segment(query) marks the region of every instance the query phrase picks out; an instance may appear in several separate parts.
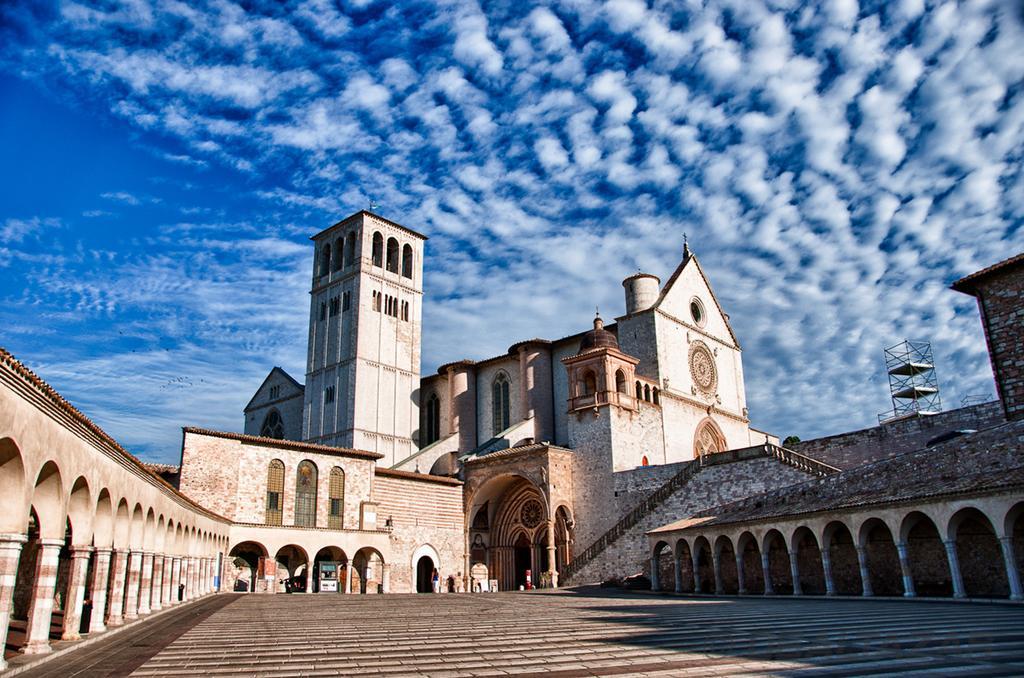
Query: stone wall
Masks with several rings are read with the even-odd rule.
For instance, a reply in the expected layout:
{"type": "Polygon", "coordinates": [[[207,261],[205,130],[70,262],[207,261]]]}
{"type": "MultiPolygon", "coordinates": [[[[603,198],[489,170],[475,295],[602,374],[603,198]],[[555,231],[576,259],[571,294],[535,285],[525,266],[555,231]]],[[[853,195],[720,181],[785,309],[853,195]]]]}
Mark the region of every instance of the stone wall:
{"type": "Polygon", "coordinates": [[[378,523],[383,524],[390,519],[393,528],[391,534],[391,592],[414,592],[415,563],[411,562],[420,546],[427,545],[437,552],[440,562],[436,564],[442,577],[462,573],[464,566],[464,527],[462,485],[457,483],[444,483],[429,479],[420,480],[400,477],[396,473],[379,470],[375,478],[373,499],[378,503],[378,523]]]}
{"type": "Polygon", "coordinates": [[[1024,274],[1021,270],[1021,265],[1017,264],[983,279],[977,284],[976,289],[990,355],[1000,397],[1005,409],[1005,416],[1010,420],[1024,419],[1024,274]]]}
{"type": "Polygon", "coordinates": [[[917,417],[895,421],[875,427],[806,441],[790,446],[794,451],[842,469],[850,468],[874,461],[923,448],[928,441],[948,432],[965,429],[983,430],[1004,422],[1002,410],[997,401],[982,404],[943,412],[937,415],[917,417]]]}
{"type": "MultiPolygon", "coordinates": [[[[646,532],[702,510],[773,489],[803,482],[810,476],[773,458],[758,458],[709,466],[698,472],[693,478],[573,577],[572,584],[587,583],[649,571],[649,549],[646,532]]],[[[674,464],[660,467],[649,467],[615,474],[617,511],[620,516],[630,510],[654,490],[668,480],[684,464],[674,464]]],[[[580,551],[590,544],[577,541],[575,551],[580,551]]]]}

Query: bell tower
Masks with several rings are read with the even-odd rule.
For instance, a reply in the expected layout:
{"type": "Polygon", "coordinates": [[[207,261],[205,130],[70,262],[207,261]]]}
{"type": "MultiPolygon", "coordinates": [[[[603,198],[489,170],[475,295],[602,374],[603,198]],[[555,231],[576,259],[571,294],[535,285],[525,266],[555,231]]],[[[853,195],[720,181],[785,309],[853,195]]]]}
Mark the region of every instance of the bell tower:
{"type": "Polygon", "coordinates": [[[419,401],[423,256],[425,236],[363,209],[312,237],[315,246],[313,267],[303,427],[303,438],[309,442],[362,449],[385,455],[378,463],[388,467],[417,451],[415,441],[419,420],[419,401]]]}
{"type": "Polygon", "coordinates": [[[578,354],[563,359],[569,378],[569,412],[593,408],[594,412],[606,406],[632,411],[637,410],[638,406],[630,387],[634,381],[635,369],[639,360],[622,352],[614,334],[604,328],[603,320],[598,316],[594,318],[593,329],[583,335],[578,354]]]}

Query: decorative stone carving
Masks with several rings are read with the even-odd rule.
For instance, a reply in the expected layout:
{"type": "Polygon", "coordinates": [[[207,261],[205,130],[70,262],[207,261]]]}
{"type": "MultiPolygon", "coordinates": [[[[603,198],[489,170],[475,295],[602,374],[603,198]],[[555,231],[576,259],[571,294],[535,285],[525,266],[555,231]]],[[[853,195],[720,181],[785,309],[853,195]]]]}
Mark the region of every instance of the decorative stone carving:
{"type": "Polygon", "coordinates": [[[691,344],[689,352],[689,364],[692,378],[696,387],[705,393],[711,394],[717,390],[717,371],[713,354],[704,342],[696,341],[691,344]]]}
{"type": "Polygon", "coordinates": [[[540,503],[536,500],[531,499],[522,506],[520,513],[520,521],[524,527],[531,529],[539,525],[543,517],[543,508],[540,503]]]}

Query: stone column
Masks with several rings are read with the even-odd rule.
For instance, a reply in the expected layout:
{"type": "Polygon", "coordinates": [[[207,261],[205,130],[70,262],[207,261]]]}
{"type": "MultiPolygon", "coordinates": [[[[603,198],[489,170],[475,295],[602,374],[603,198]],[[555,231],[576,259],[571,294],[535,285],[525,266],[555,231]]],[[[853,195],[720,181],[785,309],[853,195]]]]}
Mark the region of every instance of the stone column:
{"type": "Polygon", "coordinates": [[[674,573],[674,592],[679,593],[683,592],[682,577],[682,563],[680,557],[673,557],[674,573]]]}
{"type": "Polygon", "coordinates": [[[26,644],[21,651],[25,654],[41,654],[50,652],[49,637],[54,601],[55,587],[58,568],[60,551],[64,544],[64,539],[40,539],[31,601],[28,613],[28,620],[26,634],[26,644]]]}
{"type": "Polygon", "coordinates": [[[170,595],[171,601],[171,605],[177,605],[180,601],[178,592],[180,583],[181,563],[181,557],[172,557],[171,574],[171,590],[170,595]]]}
{"type": "Polygon", "coordinates": [[[793,581],[793,595],[802,595],[802,589],[800,581],[799,567],[797,557],[798,553],[795,549],[789,552],[791,572],[791,576],[793,581]]]}
{"type": "Polygon", "coordinates": [[[125,605],[125,596],[126,590],[128,551],[124,549],[113,549],[112,574],[109,585],[109,613],[106,620],[106,626],[120,626],[124,620],[123,614],[125,605]]]}
{"type": "Polygon", "coordinates": [[[139,594],[141,578],[143,554],[139,551],[131,551],[129,555],[127,583],[125,596],[125,607],[124,620],[129,621],[139,618],[139,594]]]}
{"type": "Polygon", "coordinates": [[[94,552],[94,563],[91,581],[89,585],[92,604],[92,610],[88,632],[92,634],[102,632],[106,630],[104,615],[107,603],[107,589],[110,576],[111,548],[97,548],[94,552]]]}
{"type": "Polygon", "coordinates": [[[382,578],[381,582],[382,586],[382,592],[386,594],[390,593],[390,573],[391,565],[386,563],[382,565],[382,578]]]}
{"type": "Polygon", "coordinates": [[[944,540],[943,542],[946,551],[953,587],[955,598],[965,598],[966,594],[960,569],[956,547],[956,540],[944,540]]]}
{"type": "Polygon", "coordinates": [[[903,542],[896,543],[901,570],[904,590],[903,596],[907,597],[914,597],[916,594],[909,560],[907,543],[903,542]]]}
{"type": "Polygon", "coordinates": [[[205,595],[205,569],[206,563],[205,558],[197,557],[196,560],[196,583],[195,581],[196,596],[201,597],[205,595]]]}
{"type": "Polygon", "coordinates": [[[162,570],[163,574],[161,586],[161,607],[169,607],[171,604],[171,582],[173,566],[173,557],[169,555],[163,555],[162,560],[162,570]]]}
{"type": "Polygon", "coordinates": [[[197,585],[198,581],[198,558],[194,557],[189,557],[188,570],[188,583],[187,583],[190,599],[194,599],[198,597],[197,585]]]}
{"type": "Polygon", "coordinates": [[[152,572],[152,581],[150,605],[150,609],[154,611],[158,611],[162,609],[162,600],[164,569],[164,555],[158,553],[153,555],[152,572]]]}
{"type": "Polygon", "coordinates": [[[1021,600],[1024,595],[1022,588],[1019,571],[1016,562],[1013,545],[1012,537],[1008,536],[1000,537],[1000,539],[1010,590],[1010,600],[1021,600]]]}
{"type": "Polygon", "coordinates": [[[826,547],[821,550],[821,555],[827,596],[832,596],[836,595],[831,565],[830,551],[827,545],[826,547]]]}
{"type": "Polygon", "coordinates": [[[81,640],[80,629],[87,583],[86,579],[90,557],[93,550],[92,546],[71,546],[71,560],[64,606],[64,615],[61,640],[81,640]]]}
{"type": "MultiPolygon", "coordinates": [[[[23,547],[27,540],[27,535],[21,534],[0,534],[0,647],[3,647],[6,643],[13,602],[13,596],[20,557],[23,547]]],[[[0,671],[4,670],[7,665],[0,650],[0,671]]]]}
{"type": "Polygon", "coordinates": [[[552,588],[558,588],[558,573],[556,567],[555,523],[554,520],[549,520],[547,524],[547,546],[548,568],[549,578],[552,588]]]}
{"type": "Polygon", "coordinates": [[[353,564],[351,560],[349,560],[346,565],[345,581],[344,588],[344,594],[351,594],[352,576],[352,572],[353,564]]]}
{"type": "Polygon", "coordinates": [[[737,571],[737,580],[738,586],[737,595],[743,595],[747,593],[743,563],[743,556],[741,552],[735,554],[735,559],[737,571]]]}
{"type": "Polygon", "coordinates": [[[764,595],[774,595],[774,590],[771,577],[769,553],[765,552],[762,552],[761,557],[764,582],[764,595]]]}
{"type": "Polygon", "coordinates": [[[154,554],[145,550],[142,554],[142,564],[140,578],[139,614],[143,615],[151,613],[151,604],[154,558],[154,554]]]}
{"type": "Polygon", "coordinates": [[[651,591],[660,591],[659,563],[659,559],[657,555],[652,555],[650,560],[651,568],[651,591]]]}
{"type": "Polygon", "coordinates": [[[721,595],[724,593],[724,585],[721,570],[720,555],[716,552],[712,550],[712,559],[713,571],[715,582],[715,595],[721,595]]]}
{"type": "Polygon", "coordinates": [[[857,546],[856,549],[860,574],[862,581],[862,597],[873,597],[873,592],[870,580],[870,575],[868,567],[868,561],[866,547],[857,546]]]}

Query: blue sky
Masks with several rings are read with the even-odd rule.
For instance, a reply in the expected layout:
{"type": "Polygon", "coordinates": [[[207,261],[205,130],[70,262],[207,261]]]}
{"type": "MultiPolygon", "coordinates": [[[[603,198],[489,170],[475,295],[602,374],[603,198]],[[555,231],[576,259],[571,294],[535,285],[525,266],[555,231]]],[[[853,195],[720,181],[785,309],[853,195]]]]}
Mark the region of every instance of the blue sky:
{"type": "Polygon", "coordinates": [[[974,300],[947,289],[952,280],[1024,249],[1024,27],[1019,2],[721,0],[660,2],[568,0],[562,3],[378,2],[153,2],[4,3],[0,13],[0,265],[0,342],[129,448],[148,460],[177,461],[182,424],[239,430],[243,405],[274,363],[303,378],[312,233],[372,202],[381,214],[428,234],[423,372],[449,359],[493,356],[523,337],[558,337],[586,328],[597,304],[606,317],[623,313],[621,279],[640,268],[666,278],[678,260],[685,230],[742,342],[749,407],[755,426],[804,438],[867,426],[888,406],[881,348],[906,337],[932,340],[947,408],[968,394],[995,395],[974,300]]]}

